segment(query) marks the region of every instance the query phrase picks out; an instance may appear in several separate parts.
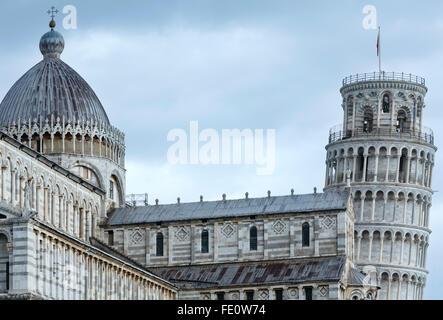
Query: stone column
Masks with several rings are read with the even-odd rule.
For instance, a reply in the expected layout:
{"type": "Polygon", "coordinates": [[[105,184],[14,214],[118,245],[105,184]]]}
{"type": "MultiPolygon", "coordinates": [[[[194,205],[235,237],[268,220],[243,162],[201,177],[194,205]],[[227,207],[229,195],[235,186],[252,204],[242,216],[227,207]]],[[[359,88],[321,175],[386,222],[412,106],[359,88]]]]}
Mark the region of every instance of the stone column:
{"type": "Polygon", "coordinates": [[[376,194],[374,195],[373,193],[372,197],[372,201],[371,216],[371,222],[373,223],[375,219],[375,211],[376,199],[377,195],[376,194]]]}
{"type": "Polygon", "coordinates": [[[389,177],[390,165],[390,161],[391,155],[387,153],[387,164],[385,176],[385,182],[389,182],[389,177]]]}
{"type": "Polygon", "coordinates": [[[409,182],[411,162],[411,157],[408,155],[406,158],[406,176],[405,183],[409,183],[407,184],[411,183],[409,182]]]}
{"type": "Polygon", "coordinates": [[[363,214],[364,216],[364,204],[366,197],[366,196],[362,194],[361,196],[361,200],[360,215],[360,222],[362,222],[364,217],[363,214]]]}
{"type": "Polygon", "coordinates": [[[16,180],[15,182],[15,177],[17,170],[15,169],[14,168],[11,172],[11,197],[10,202],[12,206],[15,206],[15,186],[16,180]]]}
{"type": "Polygon", "coordinates": [[[401,242],[400,255],[399,264],[401,265],[403,263],[404,247],[404,243],[406,239],[406,238],[403,234],[401,237],[401,242]]]}
{"type": "Polygon", "coordinates": [[[23,187],[24,181],[24,177],[20,177],[19,180],[19,207],[22,208],[24,207],[24,189],[23,191],[24,185],[23,187]]]}
{"type": "Polygon", "coordinates": [[[346,183],[346,175],[348,163],[348,158],[345,154],[343,157],[343,171],[341,177],[342,175],[342,182],[346,183]]]}
{"type": "Polygon", "coordinates": [[[352,178],[352,182],[355,182],[356,180],[356,169],[357,155],[354,155],[353,158],[353,167],[352,178]]]}
{"type": "Polygon", "coordinates": [[[358,234],[357,239],[358,237],[357,252],[357,256],[356,258],[357,262],[360,261],[360,255],[361,245],[362,235],[360,234],[358,234]]]}
{"type": "Polygon", "coordinates": [[[379,158],[379,154],[377,151],[375,154],[375,172],[373,181],[376,182],[378,181],[378,172],[379,158]]]}
{"type": "Polygon", "coordinates": [[[51,224],[54,226],[56,226],[56,217],[55,202],[56,204],[55,197],[56,193],[55,192],[51,192],[51,224]]]}
{"type": "Polygon", "coordinates": [[[80,220],[79,223],[80,230],[79,233],[79,237],[83,240],[85,240],[85,234],[86,236],[85,229],[86,224],[85,213],[85,209],[81,207],[79,209],[80,214],[79,215],[80,220]]]}
{"type": "Polygon", "coordinates": [[[384,232],[383,235],[380,233],[380,245],[379,260],[379,264],[381,264],[383,260],[383,253],[384,237],[384,232]]]}
{"type": "Polygon", "coordinates": [[[362,182],[366,182],[367,177],[366,176],[367,167],[368,159],[368,154],[365,153],[363,156],[364,158],[363,171],[362,178],[362,182]]]}
{"type": "Polygon", "coordinates": [[[79,208],[77,203],[73,205],[73,234],[77,236],[79,236],[79,222],[80,224],[79,217],[79,208]]]}
{"type": "Polygon", "coordinates": [[[45,221],[49,221],[48,217],[49,213],[49,203],[48,199],[49,195],[49,189],[46,185],[46,187],[44,187],[44,219],[45,221]]]}

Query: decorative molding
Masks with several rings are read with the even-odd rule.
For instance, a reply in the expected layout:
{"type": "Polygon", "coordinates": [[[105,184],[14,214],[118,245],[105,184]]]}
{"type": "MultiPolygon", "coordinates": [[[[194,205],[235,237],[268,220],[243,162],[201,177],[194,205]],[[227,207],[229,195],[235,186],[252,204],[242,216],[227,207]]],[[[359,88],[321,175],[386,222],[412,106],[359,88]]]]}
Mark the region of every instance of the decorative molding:
{"type": "Polygon", "coordinates": [[[222,228],[221,231],[222,235],[226,238],[230,238],[234,233],[235,232],[235,228],[233,224],[231,223],[225,223],[222,228]]]}

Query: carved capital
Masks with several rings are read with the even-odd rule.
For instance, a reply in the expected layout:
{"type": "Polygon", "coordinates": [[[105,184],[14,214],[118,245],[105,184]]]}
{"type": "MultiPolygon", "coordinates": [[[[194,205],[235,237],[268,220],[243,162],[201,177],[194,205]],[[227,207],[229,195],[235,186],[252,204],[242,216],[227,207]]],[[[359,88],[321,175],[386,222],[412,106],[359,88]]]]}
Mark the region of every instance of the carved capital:
{"type": "Polygon", "coordinates": [[[12,251],[13,247],[13,242],[10,242],[6,244],[6,247],[9,253],[12,251]]]}

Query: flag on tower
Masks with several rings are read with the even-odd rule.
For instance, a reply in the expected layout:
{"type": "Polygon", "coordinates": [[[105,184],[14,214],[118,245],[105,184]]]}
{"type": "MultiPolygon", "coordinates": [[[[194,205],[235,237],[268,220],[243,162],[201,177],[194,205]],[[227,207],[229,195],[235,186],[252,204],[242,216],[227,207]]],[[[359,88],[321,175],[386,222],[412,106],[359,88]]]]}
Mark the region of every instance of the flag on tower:
{"type": "Polygon", "coordinates": [[[380,48],[381,50],[380,45],[380,26],[378,29],[377,46],[377,55],[379,58],[379,72],[381,72],[381,59],[380,48]]]}

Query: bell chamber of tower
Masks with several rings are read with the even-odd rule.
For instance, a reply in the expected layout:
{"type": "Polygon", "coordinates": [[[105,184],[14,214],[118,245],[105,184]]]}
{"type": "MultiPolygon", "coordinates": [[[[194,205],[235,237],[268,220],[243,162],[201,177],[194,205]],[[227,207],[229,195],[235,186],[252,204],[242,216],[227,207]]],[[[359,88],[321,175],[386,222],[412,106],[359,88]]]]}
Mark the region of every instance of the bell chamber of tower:
{"type": "Polygon", "coordinates": [[[349,180],[354,203],[355,221],[355,233],[354,260],[361,269],[376,267],[378,284],[381,288],[379,295],[379,299],[422,299],[427,276],[426,259],[430,233],[429,227],[432,198],[432,177],[436,148],[432,131],[423,126],[422,120],[425,107],[424,99],[427,92],[424,79],[410,74],[381,72],[355,75],[345,78],[341,90],[343,101],[342,107],[344,112],[343,124],[330,129],[326,163],[325,191],[333,189],[345,189],[349,180]]]}

